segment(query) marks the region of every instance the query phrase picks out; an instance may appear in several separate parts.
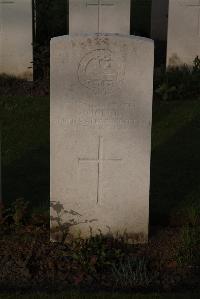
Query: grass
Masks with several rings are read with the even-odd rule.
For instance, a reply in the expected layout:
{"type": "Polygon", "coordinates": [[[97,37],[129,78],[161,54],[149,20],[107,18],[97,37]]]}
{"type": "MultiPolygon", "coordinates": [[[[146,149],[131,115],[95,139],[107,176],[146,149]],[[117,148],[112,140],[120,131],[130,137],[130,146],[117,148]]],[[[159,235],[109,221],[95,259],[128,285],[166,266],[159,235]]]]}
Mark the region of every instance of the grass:
{"type": "MultiPolygon", "coordinates": [[[[176,101],[171,102],[158,102],[153,105],[152,153],[151,158],[151,179],[150,202],[150,220],[152,224],[166,223],[174,212],[175,216],[177,210],[186,209],[192,205],[199,210],[200,204],[200,154],[200,105],[199,101],[176,101]]],[[[42,210],[47,209],[49,205],[49,97],[0,97],[0,106],[2,125],[3,182],[3,194],[4,200],[7,204],[20,197],[31,202],[31,206],[35,209],[42,210]]]]}
{"type": "Polygon", "coordinates": [[[176,254],[176,258],[179,264],[179,265],[183,266],[186,265],[195,266],[200,264],[200,251],[199,253],[200,245],[200,226],[190,227],[192,226],[185,226],[187,227],[183,227],[180,233],[181,236],[180,241],[180,245],[178,249],[176,254]]]}
{"type": "Polygon", "coordinates": [[[73,293],[52,294],[47,294],[43,293],[23,295],[17,294],[10,295],[6,295],[0,294],[0,299],[53,299],[198,299],[200,294],[195,293],[181,294],[143,294],[145,295],[139,294],[117,294],[104,293],[100,294],[82,293],[77,293],[71,292],[73,293]]]}
{"type": "Polygon", "coordinates": [[[164,103],[158,103],[154,104],[153,111],[152,147],[151,166],[151,182],[150,205],[150,214],[153,222],[159,222],[167,221],[167,218],[178,210],[183,210],[193,205],[199,210],[200,204],[200,188],[199,184],[200,176],[200,158],[199,154],[200,148],[200,105],[199,101],[182,101],[184,102],[164,103]]]}
{"type": "Polygon", "coordinates": [[[34,208],[45,209],[48,207],[49,195],[49,99],[44,97],[37,97],[33,98],[29,97],[5,97],[0,99],[0,105],[2,128],[2,158],[3,190],[3,196],[7,204],[14,200],[21,197],[30,202],[34,208]]]}

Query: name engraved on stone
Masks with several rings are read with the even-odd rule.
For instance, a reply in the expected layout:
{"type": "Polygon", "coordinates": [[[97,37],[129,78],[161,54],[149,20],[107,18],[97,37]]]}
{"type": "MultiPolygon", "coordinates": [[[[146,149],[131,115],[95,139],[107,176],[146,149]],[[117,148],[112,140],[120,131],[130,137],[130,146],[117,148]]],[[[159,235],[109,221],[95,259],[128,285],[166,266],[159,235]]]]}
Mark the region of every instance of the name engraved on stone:
{"type": "Polygon", "coordinates": [[[79,126],[94,128],[94,129],[98,128],[102,128],[125,129],[131,126],[135,126],[135,107],[134,103],[111,103],[107,105],[78,104],[78,111],[80,111],[75,117],[68,119],[63,119],[57,120],[60,124],[73,127],[78,129],[79,126]]]}
{"type": "Polygon", "coordinates": [[[135,127],[136,122],[134,119],[124,120],[121,119],[117,120],[105,120],[89,119],[91,120],[76,118],[78,119],[64,119],[64,118],[56,122],[60,123],[59,124],[72,127],[77,130],[81,128],[79,127],[90,127],[90,129],[102,129],[106,127],[106,129],[118,129],[116,130],[122,129],[126,129],[130,127],[130,126],[135,127]]]}
{"type": "Polygon", "coordinates": [[[96,164],[97,166],[97,178],[96,199],[97,205],[101,199],[101,193],[102,189],[101,180],[103,170],[103,166],[106,161],[109,162],[120,162],[123,160],[120,158],[115,158],[105,159],[104,156],[104,151],[103,146],[104,140],[102,136],[99,136],[98,145],[98,155],[97,159],[82,158],[78,158],[78,162],[79,168],[81,163],[87,163],[96,164]]]}
{"type": "Polygon", "coordinates": [[[193,0],[193,3],[190,2],[192,1],[184,0],[186,1],[180,0],[180,5],[184,5],[189,8],[198,8],[198,14],[197,29],[197,34],[200,38],[200,0],[193,0]]]}
{"type": "Polygon", "coordinates": [[[123,79],[124,72],[122,64],[117,61],[117,57],[114,57],[111,50],[103,49],[96,49],[84,55],[80,62],[78,66],[78,79],[81,85],[91,90],[96,94],[110,95],[117,89],[118,89],[123,79]]]}

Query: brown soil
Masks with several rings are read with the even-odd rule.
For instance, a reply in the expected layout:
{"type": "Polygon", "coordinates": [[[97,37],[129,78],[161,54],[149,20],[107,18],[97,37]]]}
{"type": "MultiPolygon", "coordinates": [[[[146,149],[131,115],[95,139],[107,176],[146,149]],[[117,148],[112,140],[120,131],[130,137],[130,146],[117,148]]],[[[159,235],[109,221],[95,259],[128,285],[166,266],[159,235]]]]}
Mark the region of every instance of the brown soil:
{"type": "MultiPolygon", "coordinates": [[[[93,277],[82,269],[82,266],[72,258],[73,254],[72,250],[66,245],[49,241],[49,232],[48,228],[44,226],[39,227],[32,225],[24,227],[9,229],[3,227],[0,234],[0,288],[28,288],[53,288],[62,289],[71,286],[94,287],[112,289],[113,287],[109,272],[103,275],[99,274],[99,279],[93,277]]],[[[190,267],[180,267],[176,260],[176,249],[179,244],[179,228],[170,228],[152,227],[150,236],[149,243],[145,245],[136,245],[129,251],[138,256],[147,256],[150,260],[151,267],[150,271],[155,278],[149,288],[157,291],[164,290],[171,291],[187,289],[188,290],[198,287],[198,281],[200,272],[198,267],[194,268],[190,267]]],[[[95,263],[94,257],[92,255],[90,260],[95,263]]]]}

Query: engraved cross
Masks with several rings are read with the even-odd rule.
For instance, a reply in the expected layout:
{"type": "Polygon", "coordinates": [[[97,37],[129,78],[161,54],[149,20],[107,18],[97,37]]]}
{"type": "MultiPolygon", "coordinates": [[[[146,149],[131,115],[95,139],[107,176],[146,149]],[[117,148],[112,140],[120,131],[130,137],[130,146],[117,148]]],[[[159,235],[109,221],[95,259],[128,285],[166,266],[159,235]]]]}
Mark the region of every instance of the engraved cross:
{"type": "Polygon", "coordinates": [[[98,6],[98,33],[100,33],[100,26],[101,12],[101,8],[104,6],[114,6],[114,3],[112,2],[107,2],[104,0],[86,0],[86,7],[91,6],[98,6]]]}
{"type": "Polygon", "coordinates": [[[186,4],[187,7],[191,7],[196,8],[194,7],[198,8],[198,29],[197,27],[198,33],[199,38],[200,36],[200,0],[197,1],[199,2],[192,4],[186,4]]]}
{"type": "Polygon", "coordinates": [[[97,200],[97,204],[100,200],[101,196],[101,182],[103,167],[104,162],[107,161],[118,162],[123,160],[118,158],[105,159],[103,156],[103,137],[101,136],[99,136],[98,145],[98,155],[97,159],[93,159],[81,158],[78,159],[79,164],[82,163],[88,163],[97,164],[97,200]]]}

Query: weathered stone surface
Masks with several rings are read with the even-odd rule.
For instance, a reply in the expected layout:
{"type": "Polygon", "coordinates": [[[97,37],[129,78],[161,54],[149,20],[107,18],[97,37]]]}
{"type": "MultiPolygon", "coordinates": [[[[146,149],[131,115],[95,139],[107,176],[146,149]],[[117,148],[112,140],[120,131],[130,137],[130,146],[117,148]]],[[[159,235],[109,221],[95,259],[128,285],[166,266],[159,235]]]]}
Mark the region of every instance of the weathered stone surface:
{"type": "Polygon", "coordinates": [[[9,1],[1,0],[0,3],[0,73],[4,73],[9,75],[13,75],[30,80],[31,80],[33,75],[32,64],[33,59],[32,38],[32,0],[17,0],[9,1]]]}
{"type": "Polygon", "coordinates": [[[155,40],[164,41],[168,40],[167,39],[168,18],[168,12],[169,4],[169,0],[154,0],[152,1],[151,20],[151,38],[155,40]]]}
{"type": "Polygon", "coordinates": [[[107,33],[107,32],[111,33],[130,34],[130,0],[69,0],[69,33],[107,33]]]}
{"type": "MultiPolygon", "coordinates": [[[[113,234],[127,232],[130,239],[136,242],[143,242],[147,240],[148,230],[149,196],[151,134],[153,67],[153,41],[143,38],[104,34],[100,35],[95,35],[57,37],[51,40],[51,197],[51,201],[57,201],[62,205],[57,205],[57,212],[62,221],[62,226],[72,219],[79,222],[87,220],[93,222],[80,224],[72,227],[71,231],[75,233],[81,231],[83,237],[89,236],[91,225],[93,233],[97,233],[99,228],[104,234],[111,232],[113,234]],[[77,215],[71,211],[72,216],[63,210],[72,210],[82,215],[77,215]]],[[[56,226],[58,218],[53,220],[52,227],[56,226]]],[[[50,212],[52,217],[56,216],[55,209],[50,212]]]]}
{"type": "Polygon", "coordinates": [[[168,33],[167,61],[167,66],[176,66],[185,64],[192,65],[193,61],[197,55],[200,55],[200,0],[169,0],[169,10],[168,33]]]}

